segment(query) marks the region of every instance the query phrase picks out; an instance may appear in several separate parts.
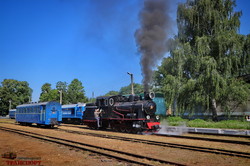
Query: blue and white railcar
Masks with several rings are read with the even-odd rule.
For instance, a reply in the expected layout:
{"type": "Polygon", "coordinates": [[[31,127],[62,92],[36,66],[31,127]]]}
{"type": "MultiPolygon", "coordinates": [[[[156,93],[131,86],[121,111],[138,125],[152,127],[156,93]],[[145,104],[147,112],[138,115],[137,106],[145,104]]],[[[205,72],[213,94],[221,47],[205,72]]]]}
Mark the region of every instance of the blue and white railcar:
{"type": "Polygon", "coordinates": [[[51,102],[35,103],[29,104],[25,104],[17,106],[16,111],[16,121],[22,125],[32,125],[30,124],[35,123],[39,126],[41,125],[50,126],[52,127],[56,125],[60,125],[60,124],[62,120],[62,108],[60,103],[53,101],[49,101],[51,102]]]}
{"type": "Polygon", "coordinates": [[[81,103],[79,104],[74,104],[66,105],[62,105],[62,118],[64,123],[70,123],[81,124],[82,122],[82,120],[85,109],[86,104],[85,103],[81,103]]]}
{"type": "Polygon", "coordinates": [[[15,117],[16,109],[12,109],[10,110],[9,111],[9,118],[11,119],[15,119],[15,117]]]}

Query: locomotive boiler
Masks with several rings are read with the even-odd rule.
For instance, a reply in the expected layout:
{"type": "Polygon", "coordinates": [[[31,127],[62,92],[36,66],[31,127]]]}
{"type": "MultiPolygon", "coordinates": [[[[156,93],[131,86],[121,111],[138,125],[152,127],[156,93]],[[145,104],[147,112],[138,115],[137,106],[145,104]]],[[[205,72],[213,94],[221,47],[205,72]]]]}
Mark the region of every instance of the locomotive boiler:
{"type": "Polygon", "coordinates": [[[112,130],[124,132],[133,133],[148,131],[156,131],[159,127],[160,123],[159,122],[159,116],[155,116],[156,108],[156,104],[152,100],[155,94],[151,93],[144,93],[144,97],[136,95],[124,96],[120,95],[112,96],[96,97],[96,104],[87,104],[86,107],[85,113],[83,117],[83,123],[88,126],[92,128],[97,128],[97,121],[94,115],[96,109],[101,109],[100,120],[100,124],[101,128],[111,128],[112,130]]]}

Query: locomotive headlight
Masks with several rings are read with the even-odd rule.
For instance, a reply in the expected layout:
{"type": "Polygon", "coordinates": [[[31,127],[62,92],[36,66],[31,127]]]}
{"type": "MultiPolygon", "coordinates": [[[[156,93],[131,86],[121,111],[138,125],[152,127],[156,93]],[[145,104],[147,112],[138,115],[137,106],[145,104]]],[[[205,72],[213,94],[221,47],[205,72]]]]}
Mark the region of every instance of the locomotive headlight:
{"type": "Polygon", "coordinates": [[[147,114],[146,119],[150,119],[150,116],[148,115],[147,114]]]}
{"type": "Polygon", "coordinates": [[[160,119],[159,115],[157,115],[156,118],[158,121],[160,119]]]}

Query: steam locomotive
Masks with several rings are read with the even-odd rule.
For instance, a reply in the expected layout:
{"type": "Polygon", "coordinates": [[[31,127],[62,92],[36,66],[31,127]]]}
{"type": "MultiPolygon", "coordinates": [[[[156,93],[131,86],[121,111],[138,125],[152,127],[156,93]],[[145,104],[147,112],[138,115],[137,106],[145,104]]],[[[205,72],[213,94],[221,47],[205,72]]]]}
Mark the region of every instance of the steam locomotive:
{"type": "Polygon", "coordinates": [[[156,131],[159,127],[160,123],[159,122],[159,116],[155,116],[156,108],[156,104],[152,100],[154,97],[154,93],[144,93],[144,97],[136,95],[124,96],[120,95],[99,97],[96,98],[96,103],[86,104],[85,110],[83,118],[83,123],[91,128],[98,128],[96,119],[94,113],[96,109],[101,109],[100,120],[100,128],[110,128],[115,131],[119,131],[123,132],[134,133],[150,131],[156,131]]]}

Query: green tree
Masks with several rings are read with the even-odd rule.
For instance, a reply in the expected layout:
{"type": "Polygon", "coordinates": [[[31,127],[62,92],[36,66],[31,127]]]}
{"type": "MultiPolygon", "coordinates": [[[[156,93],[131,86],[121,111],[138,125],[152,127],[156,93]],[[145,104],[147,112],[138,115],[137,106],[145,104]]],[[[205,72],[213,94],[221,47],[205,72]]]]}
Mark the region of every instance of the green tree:
{"type": "Polygon", "coordinates": [[[117,91],[109,91],[108,93],[103,96],[109,96],[118,95],[120,93],[117,91]]]}
{"type": "Polygon", "coordinates": [[[249,87],[245,82],[238,79],[239,76],[250,73],[249,35],[245,36],[237,33],[239,29],[241,12],[235,12],[234,8],[236,5],[235,0],[187,0],[187,3],[179,4],[177,14],[178,34],[175,39],[175,47],[170,51],[171,56],[163,60],[162,64],[155,73],[155,78],[156,84],[167,97],[167,102],[177,106],[178,112],[188,110],[192,111],[198,106],[203,106],[205,111],[211,111],[214,120],[216,120],[219,105],[223,111],[231,112],[240,104],[248,100],[250,92],[249,87]]]}
{"type": "Polygon", "coordinates": [[[24,81],[19,81],[12,79],[3,79],[5,80],[1,83],[0,90],[0,109],[2,112],[2,114],[7,114],[9,109],[10,104],[11,102],[11,109],[16,108],[16,106],[22,104],[27,103],[29,102],[31,98],[32,90],[29,86],[28,82],[24,81]]]}
{"type": "MultiPolygon", "coordinates": [[[[123,87],[120,89],[119,94],[124,95],[131,94],[131,83],[130,85],[123,87]]],[[[143,86],[141,84],[135,83],[134,84],[134,93],[137,94],[143,93],[144,89],[143,91],[143,86]]]]}
{"type": "Polygon", "coordinates": [[[84,88],[82,84],[82,82],[77,79],[75,79],[69,84],[68,89],[68,102],[71,103],[86,102],[87,102],[87,98],[85,97],[85,93],[84,88]]]}
{"type": "Polygon", "coordinates": [[[60,91],[62,91],[62,104],[67,104],[68,102],[67,89],[68,87],[66,82],[58,81],[56,84],[56,88],[60,94],[60,91]]]}
{"type": "Polygon", "coordinates": [[[55,89],[53,89],[51,88],[51,84],[47,83],[46,83],[41,87],[42,93],[40,95],[40,102],[54,101],[58,101],[59,103],[59,91],[55,89]]]}
{"type": "Polygon", "coordinates": [[[47,83],[43,84],[41,88],[42,92],[41,95],[44,94],[49,93],[50,92],[52,88],[51,89],[51,84],[50,83],[47,83]]]}

